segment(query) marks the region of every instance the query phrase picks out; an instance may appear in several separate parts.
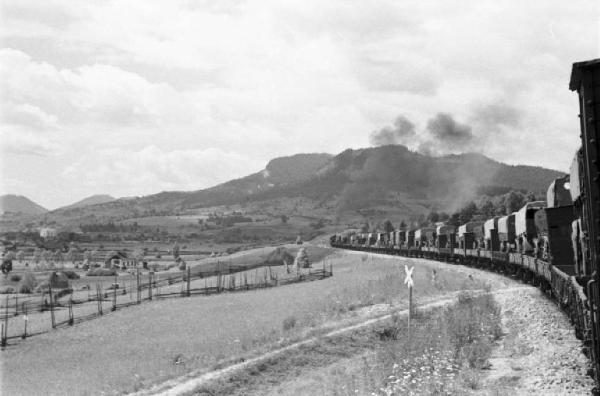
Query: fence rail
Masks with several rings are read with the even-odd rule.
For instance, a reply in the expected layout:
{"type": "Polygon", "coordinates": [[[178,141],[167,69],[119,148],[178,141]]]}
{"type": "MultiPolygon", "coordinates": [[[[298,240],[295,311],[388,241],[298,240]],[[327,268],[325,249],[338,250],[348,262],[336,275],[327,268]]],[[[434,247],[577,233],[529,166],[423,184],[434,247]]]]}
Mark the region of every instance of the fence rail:
{"type": "Polygon", "coordinates": [[[17,340],[48,332],[54,329],[73,325],[100,317],[109,312],[140,304],[146,301],[170,298],[209,295],[227,292],[236,292],[254,290],[328,278],[332,276],[331,263],[328,270],[323,262],[323,269],[308,268],[308,272],[298,271],[289,277],[280,278],[277,272],[272,270],[271,265],[250,269],[245,266],[217,265],[217,269],[195,273],[189,268],[178,273],[161,276],[151,272],[144,275],[137,271],[134,278],[128,281],[118,282],[118,275],[108,289],[103,288],[103,282],[96,282],[95,290],[87,289],[87,297],[83,291],[63,290],[49,290],[34,297],[19,300],[18,294],[11,298],[7,295],[0,313],[0,346],[5,347],[9,340],[17,340]],[[28,331],[28,321],[33,317],[44,315],[45,311],[49,313],[48,326],[44,330],[28,331]],[[74,315],[74,308],[87,307],[88,313],[74,315]],[[58,312],[68,312],[68,319],[56,320],[58,312]],[[8,329],[19,325],[23,330],[13,331],[9,334],[8,329]],[[105,303],[111,303],[107,312],[105,303]],[[123,301],[125,295],[129,297],[128,301],[123,301]],[[200,280],[204,280],[204,284],[198,284],[200,280]]]}

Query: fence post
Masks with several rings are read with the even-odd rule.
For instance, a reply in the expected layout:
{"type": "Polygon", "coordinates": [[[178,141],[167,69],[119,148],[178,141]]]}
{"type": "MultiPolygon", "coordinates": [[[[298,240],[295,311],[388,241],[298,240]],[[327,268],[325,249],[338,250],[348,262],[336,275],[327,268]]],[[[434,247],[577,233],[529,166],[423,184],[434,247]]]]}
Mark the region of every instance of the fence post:
{"type": "Polygon", "coordinates": [[[15,295],[15,314],[13,315],[18,316],[18,295],[15,295]]]}
{"type": "Polygon", "coordinates": [[[149,286],[148,290],[149,290],[148,296],[149,300],[152,300],[152,272],[149,272],[148,276],[149,282],[149,286]]]}
{"type": "Polygon", "coordinates": [[[25,339],[27,336],[27,328],[28,318],[27,314],[28,314],[27,306],[27,302],[25,302],[23,306],[24,316],[24,331],[22,335],[22,339],[25,339]]]}
{"type": "Polygon", "coordinates": [[[187,272],[187,296],[189,297],[191,294],[191,288],[190,290],[191,284],[191,269],[189,266],[186,268],[187,272]]]}
{"type": "Polygon", "coordinates": [[[115,281],[113,284],[113,302],[112,309],[110,310],[115,311],[116,309],[116,303],[117,293],[116,289],[118,285],[117,280],[117,275],[115,275],[115,281]]]}
{"type": "Polygon", "coordinates": [[[96,284],[96,296],[98,307],[98,312],[100,316],[103,315],[102,308],[102,298],[101,285],[97,283],[96,284]]]}
{"type": "Polygon", "coordinates": [[[2,347],[5,347],[7,343],[7,339],[8,319],[8,303],[9,297],[7,294],[6,299],[6,304],[5,311],[4,322],[2,325],[2,334],[0,343],[2,347]]]}
{"type": "Polygon", "coordinates": [[[53,330],[56,326],[55,324],[54,307],[53,295],[52,290],[51,283],[49,283],[49,287],[50,305],[51,321],[53,330]]]}
{"type": "Polygon", "coordinates": [[[139,267],[136,272],[136,285],[137,292],[136,294],[137,298],[137,302],[139,305],[141,301],[141,297],[140,280],[140,272],[139,267]]]}
{"type": "Polygon", "coordinates": [[[73,309],[72,304],[72,295],[71,298],[69,300],[69,320],[68,324],[72,326],[74,323],[73,309]]]}

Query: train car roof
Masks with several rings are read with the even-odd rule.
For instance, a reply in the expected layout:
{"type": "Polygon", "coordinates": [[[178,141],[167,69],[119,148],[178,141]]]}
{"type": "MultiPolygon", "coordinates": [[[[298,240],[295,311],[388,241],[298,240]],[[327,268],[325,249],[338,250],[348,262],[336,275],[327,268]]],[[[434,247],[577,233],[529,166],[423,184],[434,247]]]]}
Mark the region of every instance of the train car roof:
{"type": "Polygon", "coordinates": [[[578,90],[580,88],[582,75],[582,70],[588,68],[596,67],[600,67],[600,59],[594,59],[592,60],[578,62],[574,63],[572,69],[569,86],[569,89],[572,91],[578,90]]]}

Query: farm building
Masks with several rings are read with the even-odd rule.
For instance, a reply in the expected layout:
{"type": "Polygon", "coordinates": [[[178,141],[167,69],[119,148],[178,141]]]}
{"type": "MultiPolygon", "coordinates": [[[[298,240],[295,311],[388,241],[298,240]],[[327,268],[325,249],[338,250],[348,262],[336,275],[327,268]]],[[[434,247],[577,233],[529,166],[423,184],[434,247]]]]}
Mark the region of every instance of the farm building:
{"type": "Polygon", "coordinates": [[[56,238],[57,234],[57,230],[53,228],[46,228],[48,227],[40,229],[40,237],[42,237],[44,239],[51,239],[56,238]]]}
{"type": "Polygon", "coordinates": [[[130,267],[136,265],[136,260],[133,258],[128,258],[126,253],[118,251],[117,252],[113,252],[107,256],[104,262],[104,268],[125,267],[130,267]]]}

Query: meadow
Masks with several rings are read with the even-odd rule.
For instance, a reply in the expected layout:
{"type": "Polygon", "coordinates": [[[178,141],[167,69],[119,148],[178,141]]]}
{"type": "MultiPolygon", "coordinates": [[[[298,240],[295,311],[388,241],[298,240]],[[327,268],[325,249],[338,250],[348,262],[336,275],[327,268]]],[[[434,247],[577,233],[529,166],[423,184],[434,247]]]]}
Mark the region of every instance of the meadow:
{"type": "MultiPolygon", "coordinates": [[[[2,352],[2,394],[117,394],[139,390],[194,370],[206,371],[261,354],[278,347],[387,311],[392,307],[406,307],[407,290],[403,283],[403,264],[416,262],[400,258],[386,258],[341,252],[326,258],[333,268],[333,277],[318,281],[247,292],[154,301],[114,312],[101,318],[30,338],[2,352]]],[[[422,302],[456,290],[484,288],[484,283],[450,269],[438,269],[434,278],[432,265],[418,261],[414,272],[416,300],[422,302]]]]}

